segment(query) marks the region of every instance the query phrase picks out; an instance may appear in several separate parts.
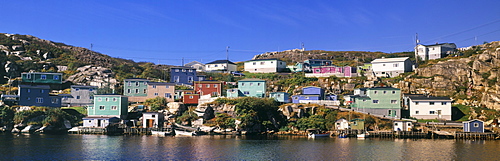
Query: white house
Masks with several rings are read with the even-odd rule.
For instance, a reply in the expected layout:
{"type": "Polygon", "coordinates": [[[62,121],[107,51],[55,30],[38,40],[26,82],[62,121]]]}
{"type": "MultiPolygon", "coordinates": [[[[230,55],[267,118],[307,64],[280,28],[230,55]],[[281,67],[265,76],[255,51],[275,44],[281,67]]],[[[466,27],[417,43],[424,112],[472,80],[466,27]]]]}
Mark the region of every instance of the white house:
{"type": "Polygon", "coordinates": [[[254,60],[246,61],[244,64],[244,70],[249,72],[252,73],[274,73],[284,71],[282,70],[286,69],[286,62],[276,59],[260,59],[258,60],[254,60]]]}
{"type": "Polygon", "coordinates": [[[412,131],[413,125],[414,124],[410,121],[404,121],[400,120],[402,121],[394,121],[393,124],[393,130],[396,131],[412,131]]]}
{"type": "Polygon", "coordinates": [[[205,64],[205,71],[236,71],[237,65],[234,63],[228,60],[218,60],[205,64]]]}
{"type": "Polygon", "coordinates": [[[442,58],[447,56],[453,53],[456,49],[456,44],[452,43],[442,43],[440,44],[426,45],[418,44],[415,48],[415,55],[419,57],[420,57],[421,60],[429,60],[442,58]]]}
{"type": "Polygon", "coordinates": [[[397,58],[384,58],[376,59],[371,62],[372,66],[372,69],[374,73],[377,77],[395,77],[402,73],[409,72],[413,71],[413,64],[409,58],[410,57],[399,57],[397,58]]]}
{"type": "Polygon", "coordinates": [[[419,95],[403,95],[404,102],[404,106],[408,107],[410,117],[413,117],[419,119],[437,119],[452,120],[452,109],[451,104],[452,100],[447,97],[438,97],[419,95]]]}
{"type": "Polygon", "coordinates": [[[342,119],[337,120],[335,123],[335,129],[340,130],[344,130],[349,129],[349,122],[345,119],[342,118],[342,119]]]}
{"type": "Polygon", "coordinates": [[[205,71],[205,64],[201,63],[197,61],[194,61],[184,64],[185,67],[190,67],[196,69],[197,72],[201,72],[205,71]]]}

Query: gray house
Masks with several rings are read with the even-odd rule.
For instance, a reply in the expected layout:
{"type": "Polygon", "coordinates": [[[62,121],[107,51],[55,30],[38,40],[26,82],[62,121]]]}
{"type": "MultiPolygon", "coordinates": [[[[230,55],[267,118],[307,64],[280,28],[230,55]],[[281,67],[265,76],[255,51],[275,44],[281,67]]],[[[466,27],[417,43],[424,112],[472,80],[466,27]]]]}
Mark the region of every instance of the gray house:
{"type": "Polygon", "coordinates": [[[51,107],[61,107],[61,99],[59,95],[51,94],[51,90],[49,85],[19,85],[18,91],[19,99],[19,105],[22,106],[32,106],[51,107]]]}
{"type": "Polygon", "coordinates": [[[69,88],[71,88],[71,96],[63,96],[62,101],[62,105],[65,106],[83,106],[92,105],[93,103],[93,97],[97,92],[97,86],[85,86],[77,85],[73,85],[69,88]]]}

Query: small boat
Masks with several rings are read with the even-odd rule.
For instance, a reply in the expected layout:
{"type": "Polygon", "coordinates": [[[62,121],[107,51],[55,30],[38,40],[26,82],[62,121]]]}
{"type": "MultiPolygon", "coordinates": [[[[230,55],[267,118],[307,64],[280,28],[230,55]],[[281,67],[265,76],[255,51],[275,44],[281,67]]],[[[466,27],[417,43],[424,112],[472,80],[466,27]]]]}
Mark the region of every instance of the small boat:
{"type": "Polygon", "coordinates": [[[366,138],[370,135],[369,134],[368,132],[364,132],[366,133],[357,134],[357,138],[366,138]]]}
{"type": "Polygon", "coordinates": [[[321,133],[320,130],[316,129],[307,129],[308,135],[308,137],[314,138],[319,137],[329,137],[330,135],[331,134],[327,132],[325,133],[321,133]]]}
{"type": "Polygon", "coordinates": [[[164,136],[171,135],[172,129],[170,128],[155,128],[151,130],[151,134],[157,136],[164,136]]]}
{"type": "Polygon", "coordinates": [[[347,134],[343,133],[342,133],[337,136],[340,138],[347,138],[347,134]]]}
{"type": "Polygon", "coordinates": [[[177,129],[173,130],[175,131],[175,136],[194,136],[198,135],[196,131],[189,131],[182,129],[177,129]]]}

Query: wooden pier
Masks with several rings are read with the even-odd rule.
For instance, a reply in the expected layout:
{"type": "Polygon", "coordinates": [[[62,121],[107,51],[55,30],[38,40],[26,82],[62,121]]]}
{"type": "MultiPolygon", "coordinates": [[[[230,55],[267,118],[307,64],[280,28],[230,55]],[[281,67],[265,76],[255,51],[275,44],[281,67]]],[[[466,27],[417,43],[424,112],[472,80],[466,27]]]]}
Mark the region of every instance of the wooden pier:
{"type": "Polygon", "coordinates": [[[493,140],[497,138],[497,135],[494,133],[480,133],[462,132],[459,132],[455,133],[455,139],[475,140],[493,140]]]}
{"type": "Polygon", "coordinates": [[[370,137],[381,138],[398,138],[402,139],[411,138],[429,138],[429,134],[426,132],[421,132],[403,131],[371,131],[370,133],[369,131],[370,137]]]}

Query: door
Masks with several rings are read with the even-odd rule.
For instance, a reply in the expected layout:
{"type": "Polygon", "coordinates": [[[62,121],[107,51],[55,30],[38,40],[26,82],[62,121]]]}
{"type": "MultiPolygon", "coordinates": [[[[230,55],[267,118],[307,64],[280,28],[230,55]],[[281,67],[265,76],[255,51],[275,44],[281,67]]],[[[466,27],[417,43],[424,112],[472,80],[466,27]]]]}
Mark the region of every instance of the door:
{"type": "Polygon", "coordinates": [[[441,110],[437,110],[438,118],[441,119],[442,117],[442,111],[441,110]]]}
{"type": "Polygon", "coordinates": [[[153,127],[154,123],[154,119],[147,119],[147,126],[146,124],[147,128],[149,128],[153,127]]]}

